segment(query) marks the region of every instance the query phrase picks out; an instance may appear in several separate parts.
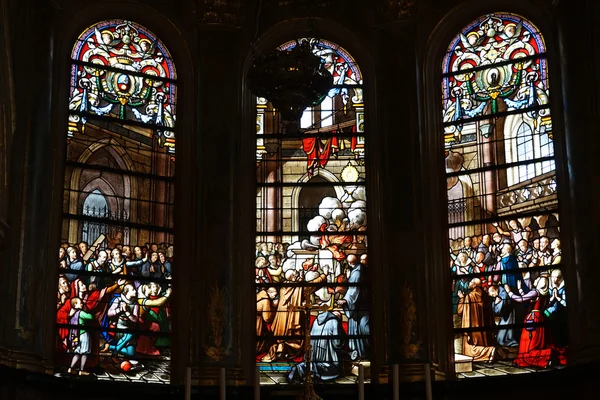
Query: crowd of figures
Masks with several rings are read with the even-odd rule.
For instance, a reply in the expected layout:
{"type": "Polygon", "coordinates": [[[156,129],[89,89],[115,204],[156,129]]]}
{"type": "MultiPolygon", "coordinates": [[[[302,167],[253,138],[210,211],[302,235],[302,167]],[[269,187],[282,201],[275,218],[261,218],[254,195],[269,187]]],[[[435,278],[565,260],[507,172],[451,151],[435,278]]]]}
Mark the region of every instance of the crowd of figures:
{"type": "Polygon", "coordinates": [[[59,271],[57,301],[58,351],[69,374],[89,375],[91,369],[106,361],[118,367],[123,372],[132,373],[143,369],[145,360],[157,359],[161,356],[169,357],[170,335],[170,315],[171,277],[173,257],[173,247],[165,244],[148,244],[132,247],[121,244],[119,239],[112,240],[102,235],[91,247],[85,241],[75,245],[63,244],[59,249],[59,271]]]}
{"type": "Polygon", "coordinates": [[[451,240],[450,247],[453,301],[454,327],[458,334],[455,338],[455,353],[472,357],[474,361],[484,361],[491,362],[507,358],[514,358],[513,363],[521,367],[546,367],[565,363],[565,354],[567,342],[566,307],[566,295],[563,277],[560,269],[561,257],[558,222],[555,215],[538,218],[521,219],[492,224],[488,234],[451,240]]]}
{"type": "Polygon", "coordinates": [[[331,241],[326,245],[309,247],[306,241],[291,244],[264,242],[257,243],[255,260],[257,312],[256,330],[257,338],[256,351],[258,363],[283,363],[289,366],[288,379],[292,381],[304,379],[306,366],[303,360],[305,345],[304,337],[306,329],[310,329],[312,350],[311,355],[311,371],[315,377],[324,381],[335,379],[346,374],[343,360],[360,361],[369,358],[369,325],[367,288],[361,284],[365,282],[368,271],[366,250],[351,249],[336,245],[330,249],[331,241]],[[310,326],[306,326],[304,315],[301,311],[290,311],[290,307],[308,304],[327,306],[325,310],[311,312],[310,326]]]}

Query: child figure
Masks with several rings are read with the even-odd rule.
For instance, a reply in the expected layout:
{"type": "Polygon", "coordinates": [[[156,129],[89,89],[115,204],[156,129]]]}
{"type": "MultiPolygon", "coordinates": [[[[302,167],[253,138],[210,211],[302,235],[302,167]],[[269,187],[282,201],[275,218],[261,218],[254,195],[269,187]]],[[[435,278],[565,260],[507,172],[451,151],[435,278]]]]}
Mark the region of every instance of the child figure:
{"type": "Polygon", "coordinates": [[[69,352],[73,353],[73,356],[70,368],[68,370],[68,374],[75,374],[75,366],[80,360],[80,365],[79,376],[86,376],[90,374],[84,370],[88,355],[91,353],[91,341],[90,334],[83,328],[86,322],[94,319],[93,315],[83,310],[83,301],[78,297],[71,298],[71,309],[69,313],[69,323],[74,326],[78,326],[78,328],[71,328],[69,336],[69,352]]]}

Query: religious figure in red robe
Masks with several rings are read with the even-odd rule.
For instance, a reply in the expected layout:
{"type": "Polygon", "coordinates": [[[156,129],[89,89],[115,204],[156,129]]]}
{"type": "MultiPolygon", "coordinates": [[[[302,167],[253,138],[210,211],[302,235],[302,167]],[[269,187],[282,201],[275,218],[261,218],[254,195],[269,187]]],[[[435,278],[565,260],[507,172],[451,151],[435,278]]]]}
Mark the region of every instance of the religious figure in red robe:
{"type": "MultiPolygon", "coordinates": [[[[82,279],[78,278],[71,282],[70,297],[57,311],[57,324],[68,325],[71,311],[71,303],[70,299],[75,298],[81,299],[83,307],[82,308],[93,315],[98,324],[99,324],[106,310],[106,303],[102,301],[104,297],[118,289],[120,285],[126,282],[121,280],[109,287],[89,291],[82,279]]],[[[67,327],[58,328],[61,345],[59,350],[65,352],[68,347],[68,339],[71,328],[67,327]]]]}
{"type": "Polygon", "coordinates": [[[534,288],[525,294],[520,281],[517,284],[520,295],[517,295],[510,291],[510,287],[505,284],[505,289],[512,300],[520,303],[531,301],[531,309],[525,318],[524,325],[520,339],[518,356],[514,361],[515,364],[522,367],[532,366],[541,367],[547,367],[557,362],[564,363],[564,357],[561,357],[561,352],[553,345],[550,333],[544,323],[545,319],[544,312],[549,302],[549,283],[548,278],[544,276],[539,276],[534,283],[534,288]]]}

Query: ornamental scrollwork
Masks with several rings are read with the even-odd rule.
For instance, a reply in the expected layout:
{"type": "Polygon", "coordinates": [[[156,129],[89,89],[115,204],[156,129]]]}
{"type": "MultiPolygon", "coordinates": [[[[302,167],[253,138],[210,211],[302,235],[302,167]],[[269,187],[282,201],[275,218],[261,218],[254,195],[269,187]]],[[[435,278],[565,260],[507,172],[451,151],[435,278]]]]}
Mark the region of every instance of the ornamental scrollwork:
{"type": "Polygon", "coordinates": [[[69,125],[68,136],[72,137],[77,132],[83,132],[89,119],[98,117],[119,120],[131,120],[152,126],[160,145],[174,154],[175,138],[174,128],[175,124],[176,73],[169,53],[162,43],[143,27],[128,21],[106,21],[92,27],[82,34],[74,47],[72,54],[72,67],[77,71],[73,74],[69,104],[69,125]]]}
{"type": "MultiPolygon", "coordinates": [[[[552,137],[552,124],[550,116],[548,84],[546,73],[546,60],[542,56],[545,51],[544,42],[536,28],[518,16],[510,14],[495,14],[485,16],[460,34],[451,45],[443,64],[443,70],[448,71],[443,79],[444,101],[444,133],[446,143],[457,143],[462,141],[462,120],[487,115],[493,116],[499,112],[526,109],[524,115],[531,120],[535,133],[545,133],[552,137]]],[[[485,139],[492,135],[492,125],[481,124],[480,133],[485,139]]]]}
{"type": "Polygon", "coordinates": [[[417,309],[413,290],[407,282],[401,289],[400,298],[401,303],[400,314],[400,324],[401,340],[399,343],[400,353],[404,359],[414,359],[418,357],[419,352],[421,349],[422,341],[417,338],[415,333],[417,318],[417,309]]]}
{"type": "Polygon", "coordinates": [[[231,341],[226,342],[226,336],[228,312],[228,293],[226,289],[219,287],[216,283],[210,288],[211,294],[207,307],[208,318],[209,327],[208,344],[205,348],[205,352],[209,357],[215,361],[219,361],[231,353],[231,341]]]}

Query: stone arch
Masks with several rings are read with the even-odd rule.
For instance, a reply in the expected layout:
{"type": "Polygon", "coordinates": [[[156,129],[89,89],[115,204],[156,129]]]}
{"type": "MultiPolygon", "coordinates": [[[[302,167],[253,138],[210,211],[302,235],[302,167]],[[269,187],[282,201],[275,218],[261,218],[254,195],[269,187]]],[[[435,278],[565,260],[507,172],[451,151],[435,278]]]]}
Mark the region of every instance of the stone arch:
{"type": "Polygon", "coordinates": [[[86,184],[81,190],[79,204],[84,205],[85,201],[90,194],[95,190],[99,190],[106,200],[110,212],[119,212],[120,208],[117,194],[111,184],[106,180],[101,177],[95,177],[86,184]]]}
{"type": "MultiPolygon", "coordinates": [[[[299,182],[304,183],[308,182],[314,176],[319,176],[330,182],[335,185],[334,187],[334,189],[338,198],[342,198],[344,191],[342,186],[336,185],[341,182],[338,177],[326,169],[322,168],[318,168],[315,172],[311,177],[307,172],[300,178],[299,182]]],[[[292,215],[292,231],[299,231],[301,227],[299,225],[299,211],[298,213],[300,193],[303,187],[301,186],[295,186],[292,191],[291,198],[292,209],[296,211],[292,215]]]]}
{"type": "MultiPolygon", "coordinates": [[[[78,163],[85,164],[95,152],[101,149],[106,149],[122,170],[135,171],[135,165],[132,159],[122,146],[115,139],[102,139],[93,143],[81,153],[77,161],[78,163]]],[[[130,198],[136,198],[138,191],[137,183],[136,179],[126,174],[122,175],[124,187],[124,191],[120,200],[117,196],[112,198],[116,201],[114,210],[118,212],[123,212],[129,215],[134,215],[136,211],[136,202],[131,203],[130,198]]],[[[74,215],[78,213],[82,206],[85,196],[81,194],[81,181],[82,168],[74,168],[69,179],[69,202],[68,213],[74,215]]],[[[77,239],[76,237],[79,231],[79,221],[72,219],[69,223],[69,234],[68,241],[73,244],[77,239]]],[[[114,197],[115,195],[114,187],[112,191],[114,197]]],[[[88,181],[85,187],[90,184],[88,181]]]]}

